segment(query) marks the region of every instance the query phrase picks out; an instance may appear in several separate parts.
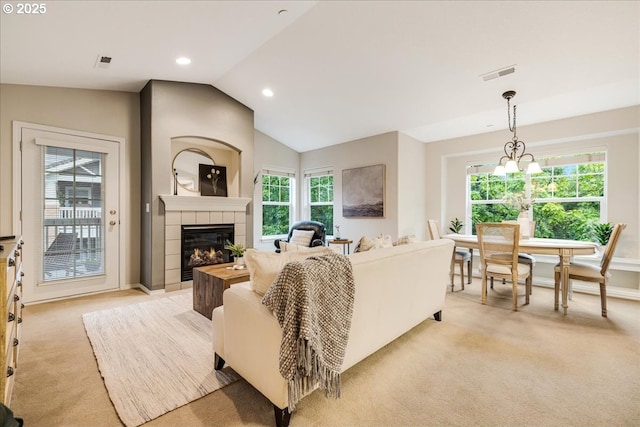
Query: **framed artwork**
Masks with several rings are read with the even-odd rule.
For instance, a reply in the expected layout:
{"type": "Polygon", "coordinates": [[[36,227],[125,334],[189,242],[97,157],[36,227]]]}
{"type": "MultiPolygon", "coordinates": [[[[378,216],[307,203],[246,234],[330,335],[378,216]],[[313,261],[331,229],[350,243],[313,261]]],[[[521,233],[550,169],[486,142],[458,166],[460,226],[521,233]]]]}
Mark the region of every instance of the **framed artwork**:
{"type": "Polygon", "coordinates": [[[385,180],[385,164],[376,165],[342,170],[342,203],[343,217],[359,217],[384,218],[385,180]]]}
{"type": "Polygon", "coordinates": [[[226,167],[222,166],[202,164],[199,164],[199,170],[200,190],[202,196],[214,196],[227,197],[227,190],[226,167]]]}

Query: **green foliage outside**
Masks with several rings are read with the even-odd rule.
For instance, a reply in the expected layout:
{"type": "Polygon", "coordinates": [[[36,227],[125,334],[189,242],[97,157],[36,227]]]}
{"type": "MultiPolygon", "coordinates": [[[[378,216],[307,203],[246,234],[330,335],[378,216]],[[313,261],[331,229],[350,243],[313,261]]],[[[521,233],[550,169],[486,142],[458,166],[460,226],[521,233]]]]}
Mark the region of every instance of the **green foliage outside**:
{"type": "Polygon", "coordinates": [[[333,234],[334,225],[333,220],[333,200],[334,196],[333,175],[326,175],[322,176],[314,177],[309,178],[310,218],[313,221],[324,223],[328,235],[333,234]]]}
{"type": "Polygon", "coordinates": [[[288,176],[268,175],[264,174],[262,178],[262,199],[263,203],[262,222],[262,236],[270,236],[287,234],[290,227],[290,212],[291,180],[288,176]]]}
{"type": "MultiPolygon", "coordinates": [[[[595,228],[600,222],[600,201],[604,195],[604,162],[543,168],[543,173],[531,176],[531,193],[534,200],[533,209],[533,218],[536,222],[535,237],[582,240],[593,241],[595,228]],[[591,200],[579,200],[587,198],[591,200]]],[[[471,201],[487,202],[485,204],[472,204],[472,230],[475,235],[475,224],[479,222],[497,222],[517,219],[520,210],[504,203],[504,199],[516,193],[525,194],[526,179],[524,173],[511,174],[507,177],[497,177],[486,173],[470,175],[471,201]]]]}

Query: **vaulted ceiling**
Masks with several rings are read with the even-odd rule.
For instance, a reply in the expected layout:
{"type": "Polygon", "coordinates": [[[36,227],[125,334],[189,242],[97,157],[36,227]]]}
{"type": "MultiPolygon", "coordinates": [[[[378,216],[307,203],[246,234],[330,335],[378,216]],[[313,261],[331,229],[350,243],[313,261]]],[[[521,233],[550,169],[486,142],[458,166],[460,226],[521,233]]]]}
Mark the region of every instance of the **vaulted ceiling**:
{"type": "Polygon", "coordinates": [[[0,83],[139,92],[149,78],[211,84],[255,110],[255,128],[301,152],[397,129],[423,142],[428,142],[507,128],[506,103],[500,95],[507,90],[515,90],[519,126],[640,104],[640,2],[632,1],[168,1],[49,1],[43,14],[19,14],[17,2],[4,2],[0,22],[0,83]],[[512,66],[514,73],[485,81],[484,76],[512,66]],[[193,60],[187,67],[174,63],[180,55],[193,60]],[[264,97],[261,92],[266,87],[273,89],[274,97],[264,97]],[[112,58],[109,64],[99,62],[102,55],[112,58]]]}

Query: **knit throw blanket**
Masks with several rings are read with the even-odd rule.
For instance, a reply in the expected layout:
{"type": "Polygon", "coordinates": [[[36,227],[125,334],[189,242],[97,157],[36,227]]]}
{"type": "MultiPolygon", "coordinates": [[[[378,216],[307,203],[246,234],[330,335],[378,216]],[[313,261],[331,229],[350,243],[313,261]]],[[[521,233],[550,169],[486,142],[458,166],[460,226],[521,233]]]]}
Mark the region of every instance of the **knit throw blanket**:
{"type": "Polygon", "coordinates": [[[326,254],[288,263],[281,271],[264,296],[262,303],[274,312],[282,329],[282,336],[279,361],[279,372],[288,382],[288,403],[289,411],[293,411],[301,398],[318,387],[324,390],[326,397],[339,398],[341,385],[340,374],[350,330],[355,288],[351,263],[346,255],[334,254],[326,254]]]}

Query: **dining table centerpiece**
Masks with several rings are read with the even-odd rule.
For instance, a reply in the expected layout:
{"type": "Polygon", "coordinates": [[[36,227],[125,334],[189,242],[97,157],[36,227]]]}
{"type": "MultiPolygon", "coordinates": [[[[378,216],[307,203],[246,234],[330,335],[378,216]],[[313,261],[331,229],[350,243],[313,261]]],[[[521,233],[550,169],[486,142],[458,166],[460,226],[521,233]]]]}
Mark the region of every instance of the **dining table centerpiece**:
{"type": "Polygon", "coordinates": [[[519,214],[517,218],[517,221],[520,226],[520,233],[522,238],[530,238],[530,233],[531,225],[530,223],[531,219],[529,215],[529,211],[533,205],[534,199],[527,197],[521,193],[514,193],[506,196],[504,200],[506,204],[519,210],[519,214]]]}

